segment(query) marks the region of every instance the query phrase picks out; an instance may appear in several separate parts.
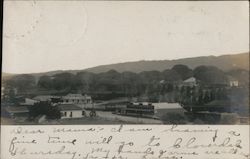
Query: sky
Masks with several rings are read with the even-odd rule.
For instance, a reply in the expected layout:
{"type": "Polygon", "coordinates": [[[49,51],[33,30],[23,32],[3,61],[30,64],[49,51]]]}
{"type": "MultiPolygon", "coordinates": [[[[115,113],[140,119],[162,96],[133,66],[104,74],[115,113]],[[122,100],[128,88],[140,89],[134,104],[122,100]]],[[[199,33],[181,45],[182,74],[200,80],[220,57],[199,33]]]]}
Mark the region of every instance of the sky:
{"type": "Polygon", "coordinates": [[[3,38],[3,53],[2,72],[11,73],[33,73],[57,70],[64,70],[83,69],[101,65],[132,61],[147,60],[166,60],[177,59],[189,57],[230,54],[249,52],[249,5],[247,1],[207,1],[203,2],[199,1],[124,1],[36,1],[4,1],[3,38]]]}

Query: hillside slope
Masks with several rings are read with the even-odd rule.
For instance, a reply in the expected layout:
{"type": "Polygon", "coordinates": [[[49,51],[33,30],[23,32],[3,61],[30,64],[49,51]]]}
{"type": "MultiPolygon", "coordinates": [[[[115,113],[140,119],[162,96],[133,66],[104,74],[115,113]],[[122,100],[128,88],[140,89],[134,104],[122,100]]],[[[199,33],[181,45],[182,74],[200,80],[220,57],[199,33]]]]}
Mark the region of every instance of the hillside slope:
{"type": "MultiPolygon", "coordinates": [[[[113,69],[119,72],[129,71],[132,72],[138,73],[144,71],[153,71],[151,70],[162,71],[167,69],[171,69],[174,65],[179,64],[187,65],[189,68],[193,69],[198,66],[203,65],[210,65],[215,66],[223,70],[224,71],[231,70],[235,68],[239,68],[247,70],[249,70],[249,53],[243,53],[239,54],[228,55],[216,56],[204,56],[200,57],[186,58],[174,60],[169,60],[141,61],[129,62],[113,64],[105,65],[101,65],[99,66],[86,69],[72,70],[60,70],[45,72],[37,73],[33,73],[34,77],[39,77],[45,75],[51,76],[55,74],[66,72],[72,73],[75,74],[78,72],[85,71],[96,73],[106,72],[113,69]]],[[[2,73],[2,77],[9,77],[15,74],[2,73]]]]}
{"type": "Polygon", "coordinates": [[[87,71],[96,73],[105,72],[109,70],[113,69],[119,72],[130,71],[138,73],[138,72],[155,70],[162,71],[166,69],[171,69],[174,65],[179,64],[183,64],[193,69],[194,68],[201,65],[212,65],[217,67],[225,71],[230,70],[234,68],[240,68],[244,69],[249,70],[249,53],[244,53],[240,54],[231,55],[213,56],[205,56],[201,57],[187,58],[174,60],[170,60],[148,61],[144,61],[130,62],[114,64],[106,65],[99,66],[87,69],[85,70],[87,71]]]}

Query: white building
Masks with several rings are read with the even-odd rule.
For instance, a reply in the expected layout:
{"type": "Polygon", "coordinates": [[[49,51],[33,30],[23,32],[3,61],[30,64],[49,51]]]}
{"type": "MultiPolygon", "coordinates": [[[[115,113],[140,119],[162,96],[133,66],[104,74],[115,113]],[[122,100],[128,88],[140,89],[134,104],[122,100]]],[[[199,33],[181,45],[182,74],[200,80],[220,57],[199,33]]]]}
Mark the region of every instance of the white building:
{"type": "Polygon", "coordinates": [[[84,95],[78,94],[69,94],[67,95],[62,97],[63,104],[92,104],[92,98],[90,96],[86,95],[82,96],[84,95]]]}
{"type": "Polygon", "coordinates": [[[28,98],[25,98],[25,99],[24,103],[20,103],[20,105],[24,105],[29,106],[35,105],[33,104],[40,102],[37,100],[32,99],[28,98]]]}
{"type": "Polygon", "coordinates": [[[237,80],[230,80],[229,83],[230,86],[233,87],[238,87],[239,85],[239,81],[237,80]]]}
{"type": "Polygon", "coordinates": [[[1,98],[5,96],[4,95],[5,87],[3,86],[1,86],[1,98]]]}
{"type": "Polygon", "coordinates": [[[178,103],[152,103],[153,107],[154,105],[155,112],[155,116],[156,116],[160,117],[165,115],[166,114],[171,113],[183,115],[185,111],[185,109],[178,103]]]}
{"type": "Polygon", "coordinates": [[[84,116],[85,115],[85,111],[81,108],[73,104],[59,104],[61,105],[57,105],[61,113],[61,119],[70,118],[80,118],[84,116]]]}
{"type": "Polygon", "coordinates": [[[182,82],[182,85],[185,86],[192,86],[190,87],[195,86],[197,85],[197,81],[195,77],[191,77],[187,79],[182,82]]]}

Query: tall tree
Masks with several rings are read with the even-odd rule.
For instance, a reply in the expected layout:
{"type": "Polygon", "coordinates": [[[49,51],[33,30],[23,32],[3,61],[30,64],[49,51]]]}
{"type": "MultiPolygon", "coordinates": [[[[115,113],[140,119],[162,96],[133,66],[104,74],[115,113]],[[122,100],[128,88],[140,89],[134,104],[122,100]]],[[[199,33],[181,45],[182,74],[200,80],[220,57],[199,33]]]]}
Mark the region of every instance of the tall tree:
{"type": "Polygon", "coordinates": [[[45,76],[42,76],[39,78],[38,85],[40,87],[49,89],[53,87],[53,81],[50,76],[49,76],[43,75],[45,76]]]}
{"type": "Polygon", "coordinates": [[[195,68],[193,72],[194,73],[194,77],[201,81],[202,83],[207,84],[227,84],[227,78],[224,72],[216,67],[212,66],[199,66],[195,68]]]}
{"type": "Polygon", "coordinates": [[[179,64],[180,65],[175,65],[172,67],[172,71],[173,70],[178,73],[181,77],[182,80],[188,79],[188,78],[192,77],[193,74],[192,69],[191,70],[188,66],[179,64]]]}
{"type": "Polygon", "coordinates": [[[53,87],[58,90],[64,89],[69,88],[67,89],[71,89],[75,81],[74,79],[74,75],[70,73],[62,73],[54,75],[53,80],[53,87]]]}
{"type": "Polygon", "coordinates": [[[35,86],[36,82],[35,81],[35,77],[31,75],[25,74],[21,74],[23,75],[18,75],[13,77],[6,82],[7,86],[11,87],[12,88],[16,88],[20,91],[29,89],[35,86]]]}

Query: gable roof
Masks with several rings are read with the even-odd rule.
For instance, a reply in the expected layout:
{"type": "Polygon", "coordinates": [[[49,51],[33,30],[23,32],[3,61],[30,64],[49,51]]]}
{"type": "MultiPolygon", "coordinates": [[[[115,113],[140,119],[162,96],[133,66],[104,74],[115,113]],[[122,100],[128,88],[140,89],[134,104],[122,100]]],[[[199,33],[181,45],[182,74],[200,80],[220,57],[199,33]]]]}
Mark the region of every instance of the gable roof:
{"type": "Polygon", "coordinates": [[[83,109],[77,106],[78,105],[70,104],[61,104],[57,105],[58,107],[61,111],[72,110],[81,110],[83,109]]]}
{"type": "Polygon", "coordinates": [[[196,82],[196,78],[192,77],[189,78],[183,81],[184,83],[195,82],[196,82]]]}

